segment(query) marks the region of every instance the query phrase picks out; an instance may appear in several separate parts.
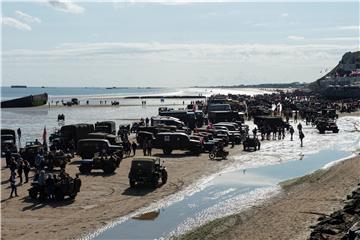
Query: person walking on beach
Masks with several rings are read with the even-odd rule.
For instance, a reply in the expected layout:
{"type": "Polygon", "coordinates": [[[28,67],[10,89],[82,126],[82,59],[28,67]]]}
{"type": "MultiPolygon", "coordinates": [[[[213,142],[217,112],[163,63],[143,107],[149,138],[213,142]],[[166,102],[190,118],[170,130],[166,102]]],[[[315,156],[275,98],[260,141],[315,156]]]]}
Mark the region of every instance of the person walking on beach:
{"type": "Polygon", "coordinates": [[[17,132],[19,144],[19,149],[21,146],[21,129],[19,128],[18,127],[17,132]]]}
{"type": "Polygon", "coordinates": [[[149,120],[148,116],[145,120],[146,126],[150,125],[149,124],[149,120]]]}
{"type": "Polygon", "coordinates": [[[294,128],[291,126],[290,125],[289,130],[291,138],[291,141],[293,141],[294,128]]]}
{"type": "Polygon", "coordinates": [[[303,140],[305,136],[303,132],[301,131],[299,132],[299,136],[301,143],[301,147],[303,147],[303,140]]]}
{"type": "Polygon", "coordinates": [[[142,144],[143,150],[143,155],[146,156],[147,156],[147,140],[145,139],[142,144]]]}
{"type": "Polygon", "coordinates": [[[24,167],[22,159],[20,157],[18,164],[17,170],[20,181],[20,184],[24,183],[23,182],[22,173],[23,175],[23,167],[24,167]]]}
{"type": "Polygon", "coordinates": [[[297,126],[297,129],[300,131],[298,132],[302,131],[302,124],[300,122],[297,126]]]}
{"type": "Polygon", "coordinates": [[[151,156],[152,154],[152,143],[150,138],[147,143],[147,152],[148,156],[151,156]]]}
{"type": "Polygon", "coordinates": [[[135,156],[137,147],[137,145],[134,141],[132,144],[133,156],[135,156]]]}
{"type": "MultiPolygon", "coordinates": [[[[252,130],[254,138],[256,137],[257,133],[257,128],[256,127],[252,130]]],[[[234,122],[234,121],[233,120],[233,122],[234,122]]]]}
{"type": "Polygon", "coordinates": [[[8,147],[5,147],[5,151],[4,151],[5,153],[6,167],[10,167],[11,156],[11,152],[8,147]]]}
{"type": "Polygon", "coordinates": [[[298,112],[296,111],[295,110],[294,121],[296,124],[297,122],[298,116],[298,112]]]}
{"type": "Polygon", "coordinates": [[[23,160],[23,169],[25,177],[25,182],[23,183],[27,183],[29,178],[28,179],[28,175],[30,171],[30,165],[28,161],[27,160],[23,160]]]}
{"type": "Polygon", "coordinates": [[[18,197],[17,191],[16,180],[16,176],[15,172],[11,172],[11,175],[9,180],[10,182],[11,190],[10,197],[8,198],[12,198],[13,197],[13,193],[15,193],[15,197],[18,197]]]}

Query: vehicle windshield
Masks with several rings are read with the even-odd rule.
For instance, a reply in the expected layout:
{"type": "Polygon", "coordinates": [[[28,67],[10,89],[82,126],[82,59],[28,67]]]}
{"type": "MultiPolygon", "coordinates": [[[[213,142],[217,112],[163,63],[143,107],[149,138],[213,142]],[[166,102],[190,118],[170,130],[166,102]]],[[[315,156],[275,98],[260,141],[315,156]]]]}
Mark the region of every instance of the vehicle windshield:
{"type": "Polygon", "coordinates": [[[154,164],[154,162],[150,161],[144,161],[138,160],[140,161],[132,161],[132,164],[131,168],[136,169],[142,169],[151,170],[153,168],[154,164]]]}

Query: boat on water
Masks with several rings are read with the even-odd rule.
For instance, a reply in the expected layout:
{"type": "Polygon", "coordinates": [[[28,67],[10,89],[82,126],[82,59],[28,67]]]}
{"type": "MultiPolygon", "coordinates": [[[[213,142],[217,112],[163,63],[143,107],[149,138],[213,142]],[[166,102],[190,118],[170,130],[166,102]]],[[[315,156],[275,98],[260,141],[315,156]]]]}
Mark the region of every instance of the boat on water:
{"type": "Polygon", "coordinates": [[[3,101],[1,103],[1,108],[15,108],[32,107],[44,105],[46,104],[48,99],[48,94],[46,93],[42,93],[44,94],[32,95],[20,98],[3,101]]]}
{"type": "Polygon", "coordinates": [[[12,85],[9,87],[14,88],[27,88],[27,86],[25,85],[12,85]]]}

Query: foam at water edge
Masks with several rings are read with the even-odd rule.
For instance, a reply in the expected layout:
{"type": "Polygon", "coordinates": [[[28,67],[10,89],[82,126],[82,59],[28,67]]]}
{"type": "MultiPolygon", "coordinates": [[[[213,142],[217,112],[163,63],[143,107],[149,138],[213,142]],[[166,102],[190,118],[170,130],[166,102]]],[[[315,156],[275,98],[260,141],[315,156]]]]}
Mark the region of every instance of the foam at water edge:
{"type": "Polygon", "coordinates": [[[173,231],[165,238],[168,239],[173,236],[178,236],[190,230],[203,225],[211,221],[219,218],[228,216],[261,204],[266,200],[276,195],[281,192],[281,188],[278,186],[274,186],[272,187],[266,187],[257,189],[252,191],[245,194],[240,194],[236,196],[225,201],[219,203],[209,208],[204,210],[196,215],[195,217],[187,219],[182,223],[173,231]]]}
{"type": "Polygon", "coordinates": [[[347,157],[331,162],[322,167],[321,169],[326,170],[344,161],[354,157],[359,155],[357,154],[355,154],[355,153],[347,157]]]}

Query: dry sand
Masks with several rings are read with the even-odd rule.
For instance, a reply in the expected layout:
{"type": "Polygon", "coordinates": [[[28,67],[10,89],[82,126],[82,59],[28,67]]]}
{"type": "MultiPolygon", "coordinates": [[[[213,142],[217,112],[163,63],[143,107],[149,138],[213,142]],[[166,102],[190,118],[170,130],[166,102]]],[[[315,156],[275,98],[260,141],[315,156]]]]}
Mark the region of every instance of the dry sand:
{"type": "MultiPolygon", "coordinates": [[[[169,175],[168,183],[152,191],[144,189],[140,190],[129,190],[128,175],[132,158],[125,158],[122,162],[114,175],[104,177],[101,170],[94,170],[91,175],[80,175],[82,182],[81,190],[74,201],[66,201],[62,203],[55,203],[45,204],[33,202],[28,199],[29,183],[18,186],[19,197],[9,199],[10,189],[8,181],[10,170],[2,166],[1,173],[1,222],[1,239],[68,239],[77,238],[87,233],[92,232],[114,219],[129,213],[176,192],[194,182],[202,177],[218,171],[227,165],[232,160],[222,161],[210,161],[207,154],[203,154],[199,157],[185,155],[183,151],[174,151],[171,158],[163,158],[169,175]]],[[[66,171],[73,177],[78,171],[78,165],[74,159],[71,164],[67,166],[66,171]]],[[[232,154],[241,151],[242,147],[238,146],[234,149],[230,149],[232,154]]],[[[137,155],[142,155],[138,149],[137,155]]]]}
{"type": "Polygon", "coordinates": [[[317,222],[317,218],[323,214],[329,214],[341,208],[347,194],[350,194],[360,181],[360,155],[351,159],[341,162],[327,170],[319,170],[314,173],[294,180],[288,181],[282,184],[283,189],[282,193],[268,201],[264,204],[234,215],[213,221],[189,233],[178,238],[179,239],[227,239],[231,240],[240,239],[246,239],[263,240],[267,239],[282,240],[286,240],[307,239],[310,235],[311,229],[308,227],[317,222]]]}

